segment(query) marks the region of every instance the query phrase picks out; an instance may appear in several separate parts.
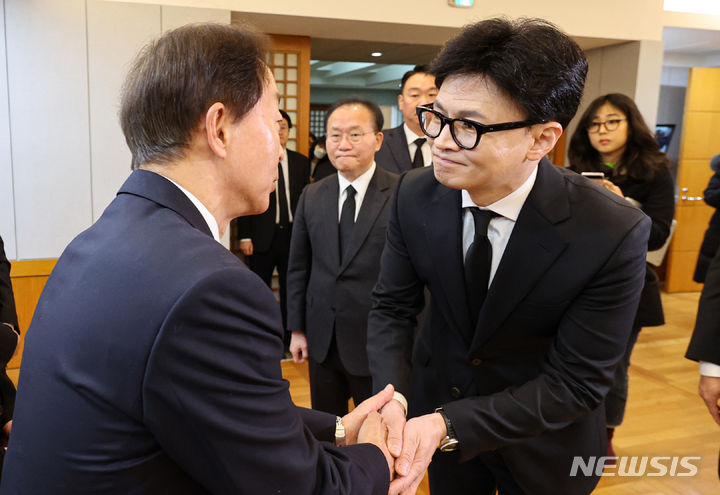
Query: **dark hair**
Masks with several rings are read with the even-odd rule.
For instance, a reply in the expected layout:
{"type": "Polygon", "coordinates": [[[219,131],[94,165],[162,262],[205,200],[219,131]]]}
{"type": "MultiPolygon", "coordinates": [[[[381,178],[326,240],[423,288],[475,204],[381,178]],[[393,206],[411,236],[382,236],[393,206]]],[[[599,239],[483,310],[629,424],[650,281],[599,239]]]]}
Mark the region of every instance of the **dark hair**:
{"type": "Polygon", "coordinates": [[[375,131],[378,132],[382,130],[384,122],[384,118],[380,107],[373,101],[360,97],[351,96],[336,101],[329,107],[325,115],[324,124],[326,131],[327,131],[328,120],[333,112],[342,106],[356,104],[364,106],[373,114],[375,122],[375,131]]]}
{"type": "Polygon", "coordinates": [[[576,43],[552,24],[542,19],[522,18],[514,21],[503,18],[492,18],[464,27],[457,37],[449,41],[431,64],[430,70],[436,77],[438,89],[448,77],[459,75],[477,75],[487,77],[512,100],[525,114],[526,119],[539,122],[548,121],[557,121],[565,128],[576,112],[582,96],[588,65],[584,54],[576,43]]]}
{"type": "Polygon", "coordinates": [[[431,75],[426,65],[416,65],[412,70],[408,71],[402,76],[400,89],[400,93],[402,93],[407,82],[409,78],[417,74],[426,74],[431,75]]]}
{"type": "Polygon", "coordinates": [[[217,101],[223,103],[233,118],[239,119],[252,109],[261,97],[267,80],[264,38],[250,31],[219,24],[195,24],[181,27],[166,33],[142,49],[127,76],[122,91],[120,115],[121,126],[132,155],[132,169],[148,162],[162,163],[182,158],[191,141],[192,136],[210,106],[217,101]]]}
{"type": "Polygon", "coordinates": [[[280,112],[282,117],[288,124],[288,128],[291,129],[292,129],[292,122],[290,117],[284,110],[280,109],[280,112]]]}
{"type": "Polygon", "coordinates": [[[626,148],[615,168],[616,172],[623,172],[633,179],[646,180],[652,179],[657,171],[668,166],[668,160],[665,154],[661,152],[655,137],[648,128],[641,114],[634,101],[626,95],[615,93],[611,93],[597,98],[590,104],[583,114],[570,141],[568,152],[568,156],[572,169],[579,172],[588,171],[601,171],[604,165],[599,152],[591,144],[587,130],[599,107],[607,103],[617,108],[626,116],[628,133],[626,148]]]}

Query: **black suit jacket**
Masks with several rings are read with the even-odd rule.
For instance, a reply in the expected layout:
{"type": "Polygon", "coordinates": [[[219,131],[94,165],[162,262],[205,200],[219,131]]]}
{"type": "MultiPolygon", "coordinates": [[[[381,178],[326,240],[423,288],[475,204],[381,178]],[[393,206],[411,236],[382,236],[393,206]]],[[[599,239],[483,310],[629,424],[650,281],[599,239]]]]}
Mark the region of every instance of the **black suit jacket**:
{"type": "Polygon", "coordinates": [[[11,267],[4,250],[4,242],[0,236],[0,323],[10,323],[18,330],[18,324],[15,304],[11,282],[10,271],[11,267]]]}
{"type": "Polygon", "coordinates": [[[604,456],[606,446],[603,401],[613,379],[614,368],[624,352],[643,283],[650,219],[623,199],[574,174],[542,160],[539,165],[536,181],[522,208],[480,313],[477,327],[472,329],[463,279],[461,204],[461,192],[438,184],[431,169],[414,170],[401,177],[394,199],[368,331],[368,352],[374,385],[393,383],[400,392],[408,394],[411,414],[425,414],[443,405],[459,439],[461,462],[493,449],[500,454],[517,482],[528,494],[589,494],[598,479],[568,476],[573,456],[604,456]],[[429,316],[419,333],[412,356],[413,318],[420,309],[425,284],[432,294],[429,316]]]}
{"type": "Polygon", "coordinates": [[[687,358],[697,361],[704,361],[720,365],[720,250],[718,250],[711,262],[707,270],[704,286],[700,298],[695,328],[686,354],[687,358]]]}
{"type": "Polygon", "coordinates": [[[403,125],[383,131],[384,136],[382,145],[379,151],[375,155],[375,160],[378,165],[393,173],[400,174],[413,168],[411,159],[408,149],[408,144],[403,125]]]}
{"type": "Polygon", "coordinates": [[[369,375],[366,347],[367,316],[371,306],[371,292],[377,280],[390,207],[390,198],[398,176],[376,167],[359,211],[346,258],[340,264],[338,233],[338,204],[339,186],[337,174],[308,186],[301,197],[294,222],[288,271],[288,329],[304,331],[308,340],[309,353],[317,362],[324,362],[335,330],[340,359],[349,373],[360,376],[369,375]]]}
{"type": "Polygon", "coordinates": [[[231,253],[214,240],[200,213],[178,188],[161,176],[141,169],[132,174],[99,220],[69,244],[48,280],[27,333],[15,419],[0,489],[3,494],[256,494],[267,493],[319,494],[358,493],[386,494],[388,483],[387,461],[372,444],[340,448],[314,439],[314,434],[331,439],[336,417],[293,406],[280,366],[283,349],[280,310],[268,287],[231,253]]]}
{"type": "Polygon", "coordinates": [[[12,356],[18,343],[18,334],[19,330],[15,304],[10,275],[10,264],[5,254],[3,241],[0,236],[0,427],[13,418],[13,414],[16,392],[14,385],[6,373],[5,368],[12,356]],[[15,332],[1,323],[10,323],[15,328],[15,332]]]}
{"type": "MultiPolygon", "coordinates": [[[[237,220],[237,230],[238,240],[249,238],[253,241],[254,252],[267,252],[271,247],[275,229],[275,221],[276,213],[274,192],[271,196],[271,205],[264,213],[242,217],[237,220]]],[[[288,158],[289,191],[290,195],[289,200],[291,211],[294,217],[299,198],[304,188],[309,182],[310,175],[308,159],[303,155],[291,150],[287,150],[288,158]]]]}

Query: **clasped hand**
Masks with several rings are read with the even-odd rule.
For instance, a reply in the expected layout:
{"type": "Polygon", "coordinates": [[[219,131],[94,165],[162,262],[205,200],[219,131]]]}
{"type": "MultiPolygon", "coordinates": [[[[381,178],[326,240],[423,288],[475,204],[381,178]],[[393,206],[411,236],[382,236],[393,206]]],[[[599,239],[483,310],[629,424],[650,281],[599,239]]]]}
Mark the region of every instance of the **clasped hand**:
{"type": "Polygon", "coordinates": [[[371,443],[379,447],[387,459],[391,480],[389,495],[414,495],[421,482],[434,453],[441,440],[446,434],[445,424],[440,414],[434,413],[406,420],[403,408],[398,401],[392,399],[394,388],[389,384],[384,390],[363,402],[342,419],[345,426],[348,443],[371,443]]]}

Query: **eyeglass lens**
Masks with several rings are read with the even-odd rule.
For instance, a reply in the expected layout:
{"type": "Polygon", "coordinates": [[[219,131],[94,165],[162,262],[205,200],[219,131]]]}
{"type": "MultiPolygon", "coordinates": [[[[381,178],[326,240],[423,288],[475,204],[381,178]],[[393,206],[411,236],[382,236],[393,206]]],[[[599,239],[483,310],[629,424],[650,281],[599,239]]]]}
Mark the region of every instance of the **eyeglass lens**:
{"type": "MultiPolygon", "coordinates": [[[[452,122],[451,134],[459,145],[465,147],[473,147],[477,139],[477,129],[470,124],[461,120],[456,120],[452,122]]],[[[442,119],[437,115],[429,110],[422,113],[422,121],[424,130],[427,135],[432,138],[436,138],[441,132],[443,125],[442,119]]]]}
{"type": "Polygon", "coordinates": [[[600,127],[604,126],[607,131],[610,132],[616,130],[623,119],[613,119],[603,122],[592,122],[588,127],[588,133],[596,133],[600,131],[600,127]]]}

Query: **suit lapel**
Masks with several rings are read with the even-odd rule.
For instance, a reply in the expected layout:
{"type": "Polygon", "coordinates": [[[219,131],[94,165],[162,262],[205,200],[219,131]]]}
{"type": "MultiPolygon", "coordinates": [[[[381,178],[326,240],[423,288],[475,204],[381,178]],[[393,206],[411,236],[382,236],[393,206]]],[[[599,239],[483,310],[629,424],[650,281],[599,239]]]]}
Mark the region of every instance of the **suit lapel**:
{"type": "Polygon", "coordinates": [[[399,173],[412,169],[412,163],[408,149],[408,145],[403,126],[401,125],[400,127],[396,128],[398,132],[394,133],[393,138],[390,142],[390,150],[396,162],[400,165],[399,169],[399,173]]]}
{"type": "Polygon", "coordinates": [[[566,187],[560,174],[552,169],[553,165],[541,162],[535,184],[520,213],[480,313],[471,348],[477,348],[491,336],[528,293],[566,247],[568,243],[555,226],[569,217],[569,205],[565,193],[566,187]]]}
{"type": "MultiPolygon", "coordinates": [[[[454,190],[438,184],[434,197],[428,204],[425,213],[425,231],[428,248],[437,279],[440,280],[445,298],[445,304],[437,304],[443,313],[445,318],[463,337],[469,346],[471,341],[472,331],[469,312],[467,307],[462,255],[462,219],[461,194],[459,190],[454,190]]],[[[432,297],[437,300],[437,294],[433,291],[432,297]]]]}
{"type": "Polygon", "coordinates": [[[386,179],[386,174],[383,170],[376,166],[375,172],[369,183],[353,229],[347,253],[340,267],[339,273],[345,270],[350,262],[356,255],[360,249],[369,233],[383,207],[388,200],[390,184],[386,179]]]}
{"type": "Polygon", "coordinates": [[[327,240],[326,247],[328,256],[331,262],[331,266],[339,266],[340,262],[339,251],[339,231],[338,206],[339,186],[337,173],[323,181],[322,186],[323,187],[322,194],[319,194],[321,204],[318,206],[321,208],[322,224],[325,230],[323,238],[327,240]]]}

